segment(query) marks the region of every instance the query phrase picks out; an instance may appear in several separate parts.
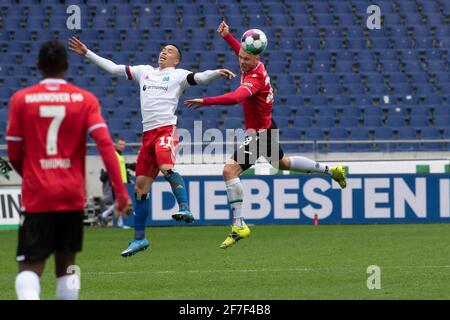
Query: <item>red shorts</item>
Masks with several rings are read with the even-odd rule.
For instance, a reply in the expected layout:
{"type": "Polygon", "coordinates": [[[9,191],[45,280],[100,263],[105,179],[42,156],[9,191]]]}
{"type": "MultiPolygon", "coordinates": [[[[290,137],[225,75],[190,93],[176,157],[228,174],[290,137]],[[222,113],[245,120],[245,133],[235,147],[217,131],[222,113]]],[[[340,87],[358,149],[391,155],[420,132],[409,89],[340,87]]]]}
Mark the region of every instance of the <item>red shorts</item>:
{"type": "Polygon", "coordinates": [[[178,144],[178,137],[175,125],[168,125],[144,132],[142,138],[142,145],[139,151],[136,163],[136,176],[147,176],[155,179],[159,172],[159,167],[164,164],[175,164],[175,159],[176,147],[178,144]]]}

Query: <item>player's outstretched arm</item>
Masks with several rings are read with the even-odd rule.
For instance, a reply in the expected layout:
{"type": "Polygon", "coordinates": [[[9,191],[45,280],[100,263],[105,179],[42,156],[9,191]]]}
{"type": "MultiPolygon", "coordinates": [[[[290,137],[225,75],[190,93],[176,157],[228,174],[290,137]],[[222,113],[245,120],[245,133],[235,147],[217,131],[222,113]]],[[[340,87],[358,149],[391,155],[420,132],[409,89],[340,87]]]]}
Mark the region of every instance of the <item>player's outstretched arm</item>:
{"type": "Polygon", "coordinates": [[[227,25],[225,21],[222,21],[219,26],[217,30],[222,37],[230,46],[234,51],[236,55],[239,55],[240,47],[241,47],[239,41],[233,37],[229,31],[229,26],[227,25]]]}
{"type": "Polygon", "coordinates": [[[193,78],[195,82],[195,84],[208,84],[220,78],[220,77],[224,77],[229,79],[233,79],[236,75],[231,71],[227,69],[218,69],[216,70],[208,70],[201,72],[200,72],[193,74],[193,78]]]}
{"type": "Polygon", "coordinates": [[[109,60],[99,56],[93,52],[88,49],[86,45],[81,42],[80,40],[75,37],[70,37],[69,42],[68,48],[72,51],[85,57],[110,74],[120,76],[127,77],[125,65],[118,65],[113,62],[109,60]]]}
{"type": "Polygon", "coordinates": [[[203,106],[218,105],[231,105],[238,104],[246,98],[252,95],[248,89],[244,87],[238,87],[235,91],[222,95],[214,97],[207,97],[202,99],[196,98],[198,99],[189,99],[184,101],[184,104],[190,108],[197,109],[203,106]]]}

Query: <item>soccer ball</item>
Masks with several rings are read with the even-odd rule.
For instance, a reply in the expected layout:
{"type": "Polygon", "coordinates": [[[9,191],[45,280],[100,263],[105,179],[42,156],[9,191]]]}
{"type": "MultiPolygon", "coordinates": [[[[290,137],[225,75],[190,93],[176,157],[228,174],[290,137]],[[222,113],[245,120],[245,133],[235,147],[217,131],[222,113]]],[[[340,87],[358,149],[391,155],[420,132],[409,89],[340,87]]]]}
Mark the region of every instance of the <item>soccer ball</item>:
{"type": "Polygon", "coordinates": [[[251,29],[249,30],[248,30],[242,35],[241,40],[241,45],[244,50],[249,53],[255,55],[257,55],[261,53],[266,49],[268,42],[266,35],[261,30],[257,29],[251,29]]]}

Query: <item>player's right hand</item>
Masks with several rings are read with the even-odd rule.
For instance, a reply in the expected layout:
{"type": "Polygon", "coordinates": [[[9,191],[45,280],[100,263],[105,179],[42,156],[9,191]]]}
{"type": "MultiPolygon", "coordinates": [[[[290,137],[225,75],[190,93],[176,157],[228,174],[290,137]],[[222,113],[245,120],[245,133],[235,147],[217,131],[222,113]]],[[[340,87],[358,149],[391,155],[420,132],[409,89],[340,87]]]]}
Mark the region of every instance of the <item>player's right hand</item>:
{"type": "Polygon", "coordinates": [[[87,46],[83,44],[80,40],[75,37],[71,37],[70,39],[69,37],[68,46],[69,50],[70,50],[76,53],[85,56],[88,51],[88,50],[87,46]]]}
{"type": "Polygon", "coordinates": [[[224,22],[226,21],[222,21],[219,26],[217,30],[220,34],[223,38],[224,37],[229,34],[229,26],[224,22]]]}
{"type": "Polygon", "coordinates": [[[231,80],[232,79],[237,76],[233,73],[233,72],[227,69],[219,69],[219,74],[222,76],[227,78],[231,80]]]}
{"type": "Polygon", "coordinates": [[[122,214],[126,217],[131,213],[133,209],[132,204],[133,203],[127,193],[126,195],[119,196],[116,198],[115,205],[115,210],[116,208],[114,215],[115,219],[119,219],[120,214],[122,214]]]}

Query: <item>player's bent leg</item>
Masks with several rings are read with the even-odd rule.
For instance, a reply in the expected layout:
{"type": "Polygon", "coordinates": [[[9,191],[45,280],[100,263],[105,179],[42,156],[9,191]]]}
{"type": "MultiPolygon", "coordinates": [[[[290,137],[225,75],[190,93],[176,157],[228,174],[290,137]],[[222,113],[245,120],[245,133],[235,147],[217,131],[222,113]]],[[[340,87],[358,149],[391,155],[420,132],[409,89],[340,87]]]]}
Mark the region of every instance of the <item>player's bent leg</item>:
{"type": "Polygon", "coordinates": [[[220,248],[225,249],[233,245],[240,240],[246,238],[250,235],[250,230],[245,223],[242,211],[243,195],[243,187],[241,182],[239,176],[243,171],[241,166],[236,161],[229,161],[225,166],[223,170],[223,175],[226,185],[228,202],[229,202],[233,216],[232,221],[231,233],[227,237],[220,246],[220,248]]]}
{"type": "Polygon", "coordinates": [[[147,176],[139,175],[136,180],[135,191],[135,199],[136,199],[134,215],[134,239],[130,241],[127,248],[120,253],[124,257],[128,257],[133,255],[141,251],[146,250],[149,246],[149,242],[145,237],[145,233],[146,223],[149,213],[149,197],[148,193],[154,180],[154,178],[147,176]]]}
{"type": "Polygon", "coordinates": [[[339,184],[341,188],[346,188],[346,181],[345,172],[342,166],[336,166],[329,168],[328,166],[312,160],[305,157],[300,156],[296,156],[288,157],[284,156],[279,162],[278,165],[279,169],[284,170],[291,170],[299,172],[308,173],[315,173],[326,174],[328,175],[339,184]]]}
{"type": "Polygon", "coordinates": [[[184,180],[180,174],[174,170],[174,165],[170,164],[165,164],[160,166],[160,169],[164,176],[171,186],[172,191],[174,195],[179,206],[179,211],[173,214],[172,218],[177,221],[183,221],[187,223],[191,223],[195,221],[192,213],[189,208],[188,202],[188,198],[184,180]]]}
{"type": "Polygon", "coordinates": [[[40,277],[44,269],[45,265],[45,260],[41,260],[39,261],[24,261],[19,263],[19,272],[16,277],[15,282],[15,288],[18,300],[40,300],[40,277]]]}
{"type": "Polygon", "coordinates": [[[80,277],[78,273],[77,267],[75,265],[75,252],[55,252],[55,272],[57,277],[56,298],[59,300],[78,300],[80,288],[80,277]]]}

